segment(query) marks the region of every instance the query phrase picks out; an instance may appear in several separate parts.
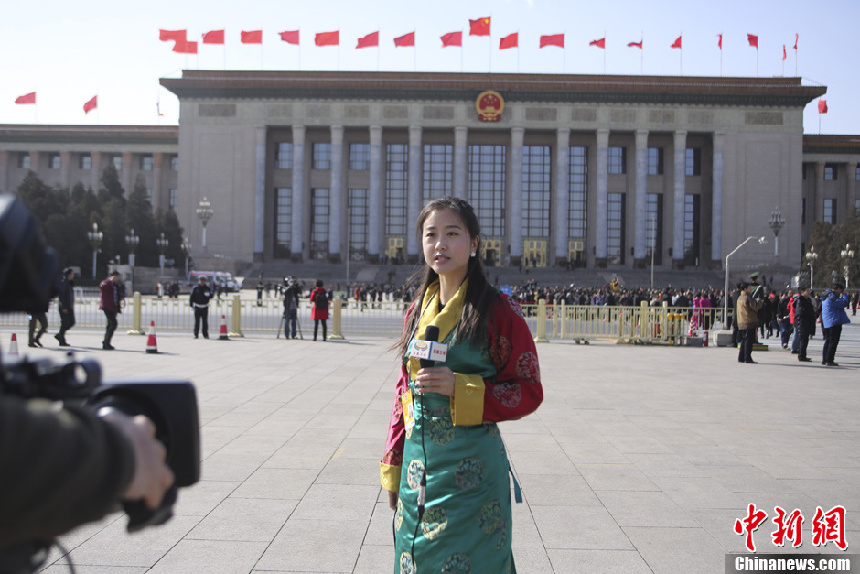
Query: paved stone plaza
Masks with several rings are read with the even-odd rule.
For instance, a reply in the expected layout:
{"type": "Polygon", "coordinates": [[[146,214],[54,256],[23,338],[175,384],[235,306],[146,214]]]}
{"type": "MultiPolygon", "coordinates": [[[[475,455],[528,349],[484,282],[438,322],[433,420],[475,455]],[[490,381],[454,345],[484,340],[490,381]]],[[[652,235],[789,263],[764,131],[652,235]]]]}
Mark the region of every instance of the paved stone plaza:
{"type": "MultiPolygon", "coordinates": [[[[750,502],[769,515],[754,536],[760,552],[800,552],[772,545],[774,506],[804,512],[802,552],[841,552],[831,543],[822,549],[812,546],[812,520],[816,508],[846,507],[848,553],[860,546],[860,418],[860,322],[845,326],[835,369],[820,366],[821,335],[809,345],[813,363],[803,364],[773,341],[770,351],[753,354],[759,365],[737,364],[735,349],[617,345],[599,341],[586,346],[557,342],[538,345],[546,402],[532,417],[501,425],[512,463],[523,488],[524,504],[514,505],[513,548],[519,573],[721,573],[727,552],[744,552],[744,538],[733,533],[734,520],[745,517],[750,502]]],[[[201,408],[202,481],[181,493],[174,519],[166,525],[128,536],[121,514],[79,529],[63,539],[80,574],[275,573],[388,573],[392,571],[391,513],[378,481],[378,462],[383,450],[396,370],[390,339],[358,339],[341,342],[284,341],[268,334],[246,333],[244,340],[192,340],[190,333],[159,333],[159,355],[144,354],[145,337],[116,335],[114,352],[99,351],[101,332],[75,328],[67,335],[78,358],[93,357],[103,362],[106,379],[140,375],[191,379],[197,386],[201,408]]],[[[60,574],[69,570],[56,551],[45,573],[60,574]]],[[[48,335],[48,347],[30,356],[64,358],[48,335]]],[[[0,330],[4,354],[13,330],[0,330]]]]}

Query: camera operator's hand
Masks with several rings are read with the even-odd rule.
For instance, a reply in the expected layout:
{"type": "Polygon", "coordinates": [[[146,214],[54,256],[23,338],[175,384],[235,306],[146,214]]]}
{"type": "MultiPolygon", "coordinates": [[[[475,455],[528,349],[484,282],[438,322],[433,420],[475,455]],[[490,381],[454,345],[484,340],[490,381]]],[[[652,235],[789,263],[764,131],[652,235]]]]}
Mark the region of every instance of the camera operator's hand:
{"type": "Polygon", "coordinates": [[[131,418],[117,413],[113,413],[104,417],[106,421],[110,422],[119,428],[132,446],[134,453],[135,468],[133,478],[127,489],[123,494],[123,499],[129,501],[143,500],[148,508],[153,509],[158,507],[166,491],[174,482],[174,474],[165,463],[166,449],[155,437],[155,426],[149,419],[143,416],[138,416],[131,418]]]}

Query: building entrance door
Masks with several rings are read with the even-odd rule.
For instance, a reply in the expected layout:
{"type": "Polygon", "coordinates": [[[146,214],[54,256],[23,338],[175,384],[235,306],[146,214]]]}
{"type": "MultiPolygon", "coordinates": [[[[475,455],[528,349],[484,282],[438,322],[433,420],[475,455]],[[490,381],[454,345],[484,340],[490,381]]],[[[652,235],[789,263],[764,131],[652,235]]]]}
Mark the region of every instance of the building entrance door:
{"type": "Polygon", "coordinates": [[[568,242],[568,259],[571,263],[573,267],[586,267],[586,260],[584,248],[584,241],[578,240],[572,240],[568,242]]]}
{"type": "Polygon", "coordinates": [[[389,257],[389,262],[396,264],[401,264],[405,262],[404,255],[404,238],[400,236],[388,238],[388,247],[385,254],[389,257]]]}
{"type": "Polygon", "coordinates": [[[494,238],[487,238],[481,242],[480,253],[484,263],[487,266],[499,266],[501,263],[501,256],[502,242],[500,238],[494,238]]]}
{"type": "Polygon", "coordinates": [[[547,263],[547,240],[524,240],[523,245],[523,251],[524,263],[531,267],[546,267],[547,263]]]}

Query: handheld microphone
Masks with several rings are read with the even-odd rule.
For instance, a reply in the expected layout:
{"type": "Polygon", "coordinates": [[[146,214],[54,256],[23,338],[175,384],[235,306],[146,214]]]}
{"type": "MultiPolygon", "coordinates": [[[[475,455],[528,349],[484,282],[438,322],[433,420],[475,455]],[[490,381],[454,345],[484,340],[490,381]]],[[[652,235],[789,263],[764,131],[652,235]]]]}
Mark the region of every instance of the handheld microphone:
{"type": "MultiPolygon", "coordinates": [[[[432,325],[426,326],[424,340],[428,342],[438,342],[439,334],[439,327],[432,325]]],[[[421,368],[427,368],[435,366],[435,361],[427,359],[420,359],[419,361],[421,368]]]]}

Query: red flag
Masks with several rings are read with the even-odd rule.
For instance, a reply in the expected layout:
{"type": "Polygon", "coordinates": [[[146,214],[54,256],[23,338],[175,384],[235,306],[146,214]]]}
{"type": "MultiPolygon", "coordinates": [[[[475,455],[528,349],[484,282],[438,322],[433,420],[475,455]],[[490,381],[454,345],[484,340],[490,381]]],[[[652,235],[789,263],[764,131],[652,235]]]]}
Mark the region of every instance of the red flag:
{"type": "Polygon", "coordinates": [[[454,46],[458,47],[462,47],[462,31],[455,32],[451,32],[441,36],[442,44],[442,48],[454,46]]]}
{"type": "Polygon", "coordinates": [[[400,37],[394,39],[394,43],[395,47],[415,47],[415,32],[411,32],[400,37]]]}
{"type": "Polygon", "coordinates": [[[484,17],[474,20],[469,20],[470,25],[470,29],[469,36],[490,36],[490,17],[484,17]]]}
{"type": "Polygon", "coordinates": [[[225,44],[225,30],[224,29],[220,30],[215,30],[207,32],[202,35],[202,40],[203,44],[225,44]]]}
{"type": "Polygon", "coordinates": [[[564,48],[564,34],[558,34],[554,35],[545,35],[540,37],[540,48],[543,48],[547,46],[555,46],[559,47],[564,48]]]}
{"type": "Polygon", "coordinates": [[[722,34],[718,34],[718,47],[721,51],[722,50],[723,34],[721,33],[722,34]]]}
{"type": "Polygon", "coordinates": [[[339,46],[339,31],[333,31],[331,32],[325,32],[317,33],[315,37],[315,44],[320,47],[325,46],[339,46]]]}
{"type": "Polygon", "coordinates": [[[756,35],[751,34],[747,34],[747,36],[750,47],[753,47],[758,48],[758,36],[756,35]]]}
{"type": "Polygon", "coordinates": [[[198,42],[194,41],[195,42],[187,41],[183,42],[177,41],[173,47],[172,51],[179,53],[190,54],[198,54],[198,42]]]}
{"type": "Polygon", "coordinates": [[[605,37],[603,38],[594,40],[590,42],[589,41],[589,46],[595,46],[601,49],[605,49],[605,37]]]}
{"type": "Polygon", "coordinates": [[[36,104],[36,92],[31,92],[16,98],[15,103],[18,104],[36,104]]]}
{"type": "Polygon", "coordinates": [[[818,103],[818,110],[820,114],[826,114],[828,111],[828,107],[825,99],[820,99],[818,103]]]}
{"type": "Polygon", "coordinates": [[[640,40],[640,42],[631,42],[627,44],[627,47],[635,47],[641,49],[643,49],[643,40],[640,40]]]}
{"type": "Polygon", "coordinates": [[[177,30],[169,30],[159,29],[159,41],[168,41],[183,42],[187,41],[187,29],[177,30]]]}
{"type": "Polygon", "coordinates": [[[83,105],[83,109],[85,113],[86,114],[90,113],[89,112],[97,107],[97,96],[98,95],[94,96],[87,102],[83,105]]]}
{"type": "Polygon", "coordinates": [[[299,45],[299,29],[294,31],[285,31],[278,34],[284,42],[295,45],[299,45]]]}
{"type": "Polygon", "coordinates": [[[513,33],[505,37],[500,39],[500,50],[508,49],[513,48],[518,48],[518,33],[513,33]]]}
{"type": "Polygon", "coordinates": [[[798,46],[799,34],[796,34],[796,37],[793,49],[796,50],[798,49],[798,46]]]}
{"type": "Polygon", "coordinates": [[[671,48],[674,49],[682,49],[682,36],[680,36],[672,43],[671,48]]]}
{"type": "Polygon", "coordinates": [[[787,58],[787,52],[786,47],[787,46],[783,45],[783,54],[782,59],[784,62],[787,58]]]}
{"type": "Polygon", "coordinates": [[[241,31],[241,43],[246,44],[262,44],[262,30],[256,30],[252,31],[241,31]]]}
{"type": "Polygon", "coordinates": [[[379,32],[377,31],[358,39],[356,49],[359,49],[379,46],[379,32]]]}

